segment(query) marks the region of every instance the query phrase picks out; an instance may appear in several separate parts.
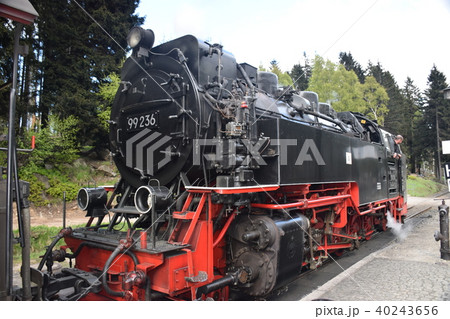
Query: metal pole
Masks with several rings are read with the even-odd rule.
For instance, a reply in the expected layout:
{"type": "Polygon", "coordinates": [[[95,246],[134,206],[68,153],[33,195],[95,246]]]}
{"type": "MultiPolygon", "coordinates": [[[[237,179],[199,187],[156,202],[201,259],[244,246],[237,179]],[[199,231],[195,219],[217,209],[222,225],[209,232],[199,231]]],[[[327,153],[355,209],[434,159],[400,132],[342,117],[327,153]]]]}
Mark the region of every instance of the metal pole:
{"type": "Polygon", "coordinates": [[[23,203],[22,202],[22,192],[20,186],[20,181],[18,176],[17,151],[18,150],[14,149],[13,156],[13,174],[15,178],[14,181],[15,198],[16,202],[16,206],[18,221],[18,225],[19,233],[18,242],[23,249],[24,245],[24,240],[22,212],[23,203]]]}
{"type": "Polygon", "coordinates": [[[7,188],[6,211],[6,269],[5,274],[0,275],[6,275],[6,284],[5,288],[6,298],[9,299],[12,295],[12,270],[13,266],[12,259],[13,250],[12,241],[13,237],[12,228],[12,218],[13,196],[12,192],[13,188],[13,172],[16,146],[15,143],[15,110],[16,98],[17,80],[18,66],[19,44],[19,40],[23,25],[19,23],[15,26],[14,37],[14,46],[13,69],[13,79],[10,97],[9,119],[8,130],[8,146],[7,169],[7,188]]]}
{"type": "Polygon", "coordinates": [[[0,176],[0,301],[8,300],[7,297],[6,288],[8,279],[7,275],[8,263],[6,258],[7,254],[8,247],[7,246],[8,238],[6,235],[7,224],[6,211],[6,180],[2,180],[0,176]]]}
{"type": "Polygon", "coordinates": [[[152,222],[151,228],[151,232],[152,248],[155,249],[156,245],[156,221],[157,217],[156,208],[156,197],[153,193],[151,196],[152,207],[151,210],[151,224],[152,222]]]}
{"type": "Polygon", "coordinates": [[[63,229],[67,228],[66,227],[66,193],[64,190],[63,195],[63,229]]]}
{"type": "Polygon", "coordinates": [[[21,274],[22,276],[22,282],[23,300],[26,301],[32,300],[31,287],[31,263],[30,259],[31,247],[31,230],[30,211],[29,207],[28,200],[25,200],[24,206],[22,211],[23,231],[23,237],[22,260],[21,274]]]}
{"type": "Polygon", "coordinates": [[[440,183],[441,181],[441,165],[440,146],[440,139],[439,130],[438,111],[438,106],[436,106],[436,133],[437,151],[437,163],[436,178],[437,178],[440,183]]]}

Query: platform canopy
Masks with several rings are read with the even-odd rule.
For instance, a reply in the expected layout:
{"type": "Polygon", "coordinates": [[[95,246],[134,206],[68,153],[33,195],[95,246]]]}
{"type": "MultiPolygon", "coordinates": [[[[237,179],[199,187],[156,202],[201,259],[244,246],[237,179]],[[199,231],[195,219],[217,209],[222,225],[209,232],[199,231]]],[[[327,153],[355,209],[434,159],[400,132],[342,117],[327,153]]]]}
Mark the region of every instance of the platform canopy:
{"type": "Polygon", "coordinates": [[[14,21],[29,25],[29,24],[33,23],[34,19],[39,15],[32,5],[28,0],[0,0],[0,16],[11,19],[14,21]]]}

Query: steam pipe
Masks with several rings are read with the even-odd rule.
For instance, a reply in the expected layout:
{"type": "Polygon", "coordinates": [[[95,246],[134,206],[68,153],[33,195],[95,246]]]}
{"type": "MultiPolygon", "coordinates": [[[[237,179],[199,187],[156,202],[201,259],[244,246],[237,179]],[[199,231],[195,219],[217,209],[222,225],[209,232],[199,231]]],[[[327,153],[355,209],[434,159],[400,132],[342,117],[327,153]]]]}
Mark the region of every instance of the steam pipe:
{"type": "Polygon", "coordinates": [[[124,297],[127,293],[123,291],[115,291],[111,289],[108,285],[107,280],[107,272],[111,265],[114,259],[117,257],[124,247],[124,246],[121,242],[116,248],[110,256],[106,262],[104,266],[102,278],[102,284],[104,289],[106,293],[113,296],[124,297]]]}
{"type": "MultiPolygon", "coordinates": [[[[257,133],[255,128],[256,116],[256,107],[254,101],[252,100],[253,101],[249,101],[250,113],[249,112],[250,118],[250,138],[253,142],[257,140],[257,133]]],[[[248,75],[245,71],[240,64],[237,64],[237,67],[247,83],[249,87],[252,91],[252,95],[254,96],[254,91],[255,87],[248,76],[248,75]]]]}
{"type": "Polygon", "coordinates": [[[146,277],[145,288],[145,300],[147,301],[151,301],[152,294],[151,293],[151,284],[150,279],[147,275],[146,277]]]}
{"type": "Polygon", "coordinates": [[[204,286],[198,288],[196,292],[196,298],[198,299],[203,295],[205,295],[211,292],[219,289],[232,284],[235,282],[235,275],[229,274],[204,286]]]}
{"type": "Polygon", "coordinates": [[[240,72],[244,78],[250,88],[254,88],[254,86],[247,74],[240,64],[237,64],[237,67],[240,72]]]}
{"type": "Polygon", "coordinates": [[[234,219],[236,215],[233,211],[233,214],[229,216],[228,220],[226,222],[221,231],[213,243],[213,248],[215,248],[222,239],[225,234],[227,231],[231,223],[234,219]]]}
{"type": "Polygon", "coordinates": [[[351,198],[351,194],[345,194],[343,195],[329,196],[313,200],[309,199],[300,200],[296,202],[291,203],[279,204],[270,204],[256,203],[252,203],[252,207],[267,209],[279,210],[293,208],[301,208],[299,207],[308,208],[314,208],[314,207],[330,205],[338,203],[347,198],[351,198]]]}
{"type": "Polygon", "coordinates": [[[49,257],[53,249],[60,239],[69,234],[72,233],[72,229],[69,227],[70,228],[65,228],[60,231],[49,246],[48,247],[44,255],[39,264],[38,269],[38,270],[42,270],[44,264],[49,257]]]}
{"type": "Polygon", "coordinates": [[[318,112],[311,111],[304,109],[306,110],[302,110],[303,112],[329,121],[337,125],[345,132],[349,131],[347,129],[342,122],[331,118],[318,112]]]}
{"type": "MultiPolygon", "coordinates": [[[[71,258],[76,258],[85,246],[100,249],[111,251],[113,251],[113,247],[97,243],[83,242],[78,246],[78,247],[76,251],[72,254],[66,254],[66,257],[71,258]]],[[[135,266],[139,263],[137,257],[132,251],[128,250],[127,251],[123,253],[132,258],[133,262],[134,262],[135,266]]]]}

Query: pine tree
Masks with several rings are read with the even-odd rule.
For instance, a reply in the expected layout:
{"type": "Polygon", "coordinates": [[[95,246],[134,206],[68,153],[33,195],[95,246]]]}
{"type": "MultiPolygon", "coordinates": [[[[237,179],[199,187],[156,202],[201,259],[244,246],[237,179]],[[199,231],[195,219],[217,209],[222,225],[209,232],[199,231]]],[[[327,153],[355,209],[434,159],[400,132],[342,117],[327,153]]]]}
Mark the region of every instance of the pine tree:
{"type": "Polygon", "coordinates": [[[422,145],[418,143],[419,141],[417,137],[418,126],[421,120],[422,114],[420,110],[423,105],[423,98],[419,89],[410,77],[408,77],[401,92],[404,98],[405,119],[406,129],[406,134],[404,135],[408,159],[409,168],[411,173],[416,173],[417,166],[420,166],[421,160],[422,145]]]}
{"type": "MultiPolygon", "coordinates": [[[[36,86],[35,88],[36,77],[34,73],[36,69],[36,58],[33,51],[34,43],[34,26],[27,25],[22,28],[20,39],[20,45],[29,47],[28,54],[20,53],[18,63],[18,73],[16,93],[16,122],[15,126],[16,130],[16,136],[22,136],[24,131],[27,128],[28,112],[34,112],[34,105],[36,86]]],[[[0,121],[5,122],[8,120],[10,97],[10,93],[13,75],[13,51],[14,23],[6,19],[2,20],[0,27],[0,121]]]]}
{"type": "Polygon", "coordinates": [[[387,103],[387,107],[389,111],[389,116],[385,117],[384,126],[386,130],[394,134],[398,134],[405,135],[407,130],[405,120],[404,101],[400,89],[395,80],[393,75],[388,71],[384,70],[380,63],[374,65],[369,62],[368,71],[367,69],[368,76],[373,76],[380,85],[384,87],[388,95],[389,99],[387,103]]]}
{"type": "Polygon", "coordinates": [[[119,71],[119,67],[125,56],[126,38],[129,29],[134,25],[143,23],[143,19],[133,14],[140,0],[100,0],[57,1],[33,0],[33,4],[40,15],[37,21],[37,32],[40,46],[36,49],[40,54],[40,73],[42,77],[41,89],[39,97],[39,109],[43,126],[48,125],[48,118],[51,113],[63,118],[73,115],[80,119],[81,126],[80,137],[83,143],[101,145],[105,139],[98,123],[98,95],[99,85],[104,82],[109,74],[119,71]],[[108,31],[107,35],[102,28],[108,31]]]}
{"type": "Polygon", "coordinates": [[[277,61],[276,60],[272,60],[270,63],[270,72],[271,72],[277,75],[279,84],[282,86],[291,86],[293,85],[293,81],[288,73],[286,72],[281,71],[277,61]]]}
{"type": "Polygon", "coordinates": [[[0,120],[5,122],[8,120],[9,100],[12,81],[12,69],[13,63],[12,59],[13,55],[13,26],[7,19],[2,19],[0,27],[0,120]]]}
{"type": "Polygon", "coordinates": [[[307,89],[311,75],[312,72],[311,67],[309,64],[309,61],[306,56],[306,53],[304,53],[304,57],[305,61],[303,66],[301,63],[296,64],[292,67],[291,72],[288,73],[292,79],[294,83],[294,87],[298,90],[303,91],[307,89]]]}
{"type": "Polygon", "coordinates": [[[365,73],[363,69],[359,63],[355,61],[351,53],[341,52],[339,54],[339,63],[343,65],[347,71],[351,71],[350,70],[354,71],[358,78],[361,84],[365,82],[365,73]]]}
{"type": "Polygon", "coordinates": [[[450,119],[449,101],[444,99],[442,90],[447,87],[445,75],[437,69],[438,68],[434,65],[428,77],[428,88],[425,92],[426,97],[423,112],[423,117],[421,133],[422,146],[431,149],[432,151],[435,163],[435,177],[440,180],[441,174],[441,144],[442,140],[450,140],[450,127],[448,123],[450,119]]]}
{"type": "MultiPolygon", "coordinates": [[[[16,108],[18,122],[16,127],[18,128],[18,135],[23,136],[28,126],[28,117],[29,113],[35,113],[36,109],[36,92],[38,75],[36,73],[38,62],[34,51],[30,49],[28,53],[23,58],[21,65],[20,75],[21,83],[18,93],[16,108]]],[[[22,43],[28,46],[28,48],[33,48],[35,45],[35,30],[33,26],[25,26],[22,38],[22,43]]]]}

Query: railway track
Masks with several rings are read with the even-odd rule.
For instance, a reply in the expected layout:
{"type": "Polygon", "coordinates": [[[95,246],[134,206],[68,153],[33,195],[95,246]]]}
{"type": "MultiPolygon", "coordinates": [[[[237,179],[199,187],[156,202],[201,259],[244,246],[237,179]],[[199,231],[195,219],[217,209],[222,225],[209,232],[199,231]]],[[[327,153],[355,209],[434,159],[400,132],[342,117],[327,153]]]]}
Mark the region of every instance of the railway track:
{"type": "Polygon", "coordinates": [[[405,221],[407,221],[411,220],[428,211],[433,207],[431,206],[427,206],[426,208],[422,208],[417,212],[410,214],[408,212],[407,218],[406,216],[405,221]]]}
{"type": "Polygon", "coordinates": [[[445,200],[450,201],[449,195],[450,195],[449,191],[445,191],[440,193],[436,194],[433,200],[425,200],[414,205],[410,207],[408,207],[408,213],[406,218],[405,221],[407,221],[417,217],[433,208],[434,207],[435,208],[441,203],[437,202],[440,201],[445,200]]]}

